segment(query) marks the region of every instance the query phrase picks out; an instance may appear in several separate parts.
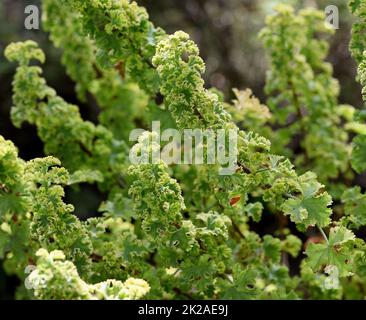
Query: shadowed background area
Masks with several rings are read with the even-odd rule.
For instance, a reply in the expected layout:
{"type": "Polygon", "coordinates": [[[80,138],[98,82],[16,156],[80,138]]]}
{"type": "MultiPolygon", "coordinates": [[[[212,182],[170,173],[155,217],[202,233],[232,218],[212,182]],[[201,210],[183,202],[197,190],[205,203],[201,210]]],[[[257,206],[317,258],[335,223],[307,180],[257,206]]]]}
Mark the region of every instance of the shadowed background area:
{"type": "MultiPolygon", "coordinates": [[[[328,60],[334,65],[334,74],[341,84],[340,103],[345,103],[360,107],[362,103],[359,85],[355,82],[356,66],[350,55],[348,48],[352,19],[347,9],[347,1],[341,0],[290,0],[286,1],[268,0],[148,0],[138,0],[137,2],[146,7],[153,22],[170,33],[181,29],[190,34],[197,43],[206,64],[205,80],[208,87],[215,86],[224,92],[228,101],[233,98],[232,88],[250,88],[265,103],[264,87],[266,64],[264,50],[257,36],[264,23],[265,17],[276,3],[281,2],[291,3],[298,7],[313,6],[323,9],[328,5],[337,5],[340,13],[340,28],[333,36],[328,60]]],[[[26,160],[44,155],[42,143],[37,136],[35,128],[25,125],[20,129],[16,129],[10,121],[11,93],[11,83],[14,72],[14,65],[7,62],[2,53],[9,42],[32,39],[38,42],[47,55],[47,61],[43,69],[48,82],[67,101],[79,105],[83,118],[96,123],[98,108],[94,103],[84,104],[77,100],[73,83],[67,75],[60,61],[61,52],[53,47],[46,34],[42,29],[29,31],[24,28],[24,8],[30,4],[40,6],[40,0],[0,0],[0,135],[13,141],[20,151],[20,156],[26,160]]],[[[76,208],[75,213],[82,219],[95,215],[98,207],[104,195],[91,186],[85,186],[78,191],[68,190],[66,201],[74,204],[76,208]]],[[[12,290],[17,280],[6,277],[0,268],[0,299],[12,298],[12,290]]]]}

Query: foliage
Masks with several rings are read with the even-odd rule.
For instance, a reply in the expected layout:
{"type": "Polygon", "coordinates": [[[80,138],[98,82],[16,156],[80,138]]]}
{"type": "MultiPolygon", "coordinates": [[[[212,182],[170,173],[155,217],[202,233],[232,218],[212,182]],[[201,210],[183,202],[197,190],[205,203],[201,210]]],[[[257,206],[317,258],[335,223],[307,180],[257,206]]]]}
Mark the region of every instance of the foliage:
{"type": "MultiPolygon", "coordinates": [[[[365,48],[366,50],[364,36],[366,31],[365,28],[365,17],[366,7],[363,1],[352,1],[350,3],[350,9],[358,19],[355,23],[352,32],[352,40],[350,46],[351,53],[358,64],[358,79],[363,87],[362,92],[364,102],[366,98],[365,94],[366,90],[366,79],[365,48]]],[[[354,138],[353,142],[352,167],[359,173],[363,172],[366,168],[365,162],[366,160],[366,130],[364,124],[359,130],[359,135],[354,138]]],[[[364,111],[360,111],[356,116],[359,121],[362,122],[366,119],[364,111]]]]}
{"type": "Polygon", "coordinates": [[[339,90],[339,84],[332,76],[332,68],[330,64],[324,61],[328,52],[328,43],[320,37],[323,33],[331,33],[332,29],[326,27],[324,20],[324,13],[310,9],[300,10],[296,16],[292,7],[284,6],[278,6],[276,15],[267,18],[267,26],[261,33],[264,45],[269,53],[271,66],[267,74],[266,91],[270,96],[268,104],[273,114],[272,118],[279,128],[272,142],[276,151],[290,156],[301,170],[313,170],[322,182],[326,182],[330,179],[334,179],[342,175],[349,179],[351,174],[348,169],[350,149],[348,142],[348,133],[342,125],[343,121],[350,121],[343,117],[342,112],[345,108],[349,114],[354,110],[351,106],[339,107],[337,101],[339,90]],[[294,139],[300,150],[296,150],[296,154],[288,147],[294,139]],[[323,148],[316,148],[319,144],[323,148]]]}
{"type": "Polygon", "coordinates": [[[138,299],[145,295],[150,289],[147,283],[143,280],[131,278],[127,279],[124,283],[114,280],[110,280],[92,285],[85,283],[78,274],[77,268],[69,261],[64,261],[65,257],[62,251],[55,250],[49,253],[44,249],[39,249],[36,254],[38,256],[37,269],[29,276],[29,283],[34,289],[36,297],[41,299],[45,298],[52,299],[75,299],[94,300],[99,299],[117,300],[138,299]]]}
{"type": "MultiPolygon", "coordinates": [[[[55,45],[63,49],[62,61],[69,75],[77,84],[76,88],[81,101],[92,95],[100,107],[99,125],[83,120],[77,106],[68,103],[47,84],[39,64],[44,62],[46,56],[34,41],[11,43],[5,51],[6,58],[18,64],[13,83],[12,121],[19,129],[24,122],[35,126],[44,146],[45,157],[23,162],[13,143],[0,137],[0,254],[8,274],[15,274],[31,286],[32,290],[22,285],[17,292],[17,298],[56,299],[236,299],[316,299],[366,297],[365,242],[354,234],[364,226],[364,196],[358,187],[348,188],[356,174],[351,167],[361,172],[366,163],[360,155],[365,149],[357,148],[358,136],[351,145],[348,131],[363,132],[362,118],[353,107],[338,104],[339,85],[332,76],[332,67],[325,60],[328,48],[326,41],[318,35],[327,32],[321,13],[313,8],[296,12],[289,6],[279,5],[260,34],[271,60],[267,81],[268,107],[252,96],[252,92],[235,90],[236,100],[228,104],[219,90],[206,88],[202,75],[206,67],[197,46],[187,33],[179,31],[169,35],[152,24],[145,9],[130,1],[43,0],[44,25],[55,45]],[[231,175],[219,175],[219,163],[187,166],[183,165],[170,166],[162,161],[145,161],[161,149],[154,132],[150,132],[150,120],[161,120],[165,126],[178,129],[207,129],[234,130],[238,134],[236,171],[231,175]],[[77,187],[83,183],[96,184],[108,199],[100,205],[101,215],[81,221],[73,213],[75,207],[64,202],[65,188],[77,187]],[[250,227],[268,215],[284,221],[274,233],[261,236],[250,227]],[[142,156],[139,163],[129,164],[129,132],[141,124],[145,130],[131,150],[142,156]],[[299,256],[302,260],[299,274],[293,275],[288,261],[299,256]],[[300,137],[300,151],[292,152],[288,146],[294,137],[300,137]],[[321,233],[321,241],[304,241],[308,231],[321,233]],[[27,279],[24,269],[30,264],[37,264],[27,279]]],[[[351,2],[351,9],[357,13],[357,5],[364,6],[364,1],[351,2]]]]}

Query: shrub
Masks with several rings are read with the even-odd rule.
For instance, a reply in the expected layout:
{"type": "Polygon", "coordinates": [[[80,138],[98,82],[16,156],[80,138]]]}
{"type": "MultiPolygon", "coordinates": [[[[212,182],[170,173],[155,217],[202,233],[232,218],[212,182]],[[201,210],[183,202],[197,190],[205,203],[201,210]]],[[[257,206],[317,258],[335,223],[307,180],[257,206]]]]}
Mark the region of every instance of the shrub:
{"type": "MultiPolygon", "coordinates": [[[[18,64],[13,83],[12,121],[19,129],[24,122],[35,126],[47,156],[29,161],[21,160],[13,143],[0,137],[0,253],[6,271],[26,281],[18,288],[17,298],[66,299],[286,299],[323,299],[364,298],[366,287],[366,247],[362,237],[362,229],[366,223],[366,196],[355,182],[355,176],[366,169],[366,137],[365,114],[351,106],[338,104],[339,84],[332,76],[332,66],[325,61],[328,50],[326,35],[331,32],[324,24],[324,14],[314,9],[306,9],[296,12],[290,6],[280,5],[268,19],[260,36],[267,51],[270,62],[266,86],[268,107],[260,103],[249,91],[234,90],[237,99],[230,104],[217,89],[207,89],[202,78],[205,67],[195,43],[182,30],[170,35],[150,22],[145,9],[130,1],[43,0],[44,25],[56,47],[63,49],[62,61],[69,75],[75,82],[79,100],[94,97],[100,109],[99,125],[83,120],[77,106],[68,103],[47,84],[39,64],[46,60],[43,52],[34,41],[12,43],[5,50],[6,58],[18,64]],[[219,163],[195,165],[169,165],[162,161],[129,163],[129,150],[149,156],[161,148],[154,141],[156,133],[149,131],[152,120],[160,120],[165,128],[237,131],[237,159],[233,175],[219,175],[219,163]],[[82,183],[96,184],[109,198],[100,205],[100,216],[81,221],[73,213],[74,207],[64,202],[65,188],[76,188],[82,183]],[[269,217],[277,219],[275,230],[265,235],[256,233],[254,225],[269,217]],[[129,139],[130,131],[140,126],[147,130],[133,147],[129,139]],[[23,270],[34,263],[36,268],[28,275],[23,270]]],[[[359,81],[365,86],[364,1],[350,1],[351,11],[361,19],[355,24],[351,49],[359,65],[359,81]]]]}

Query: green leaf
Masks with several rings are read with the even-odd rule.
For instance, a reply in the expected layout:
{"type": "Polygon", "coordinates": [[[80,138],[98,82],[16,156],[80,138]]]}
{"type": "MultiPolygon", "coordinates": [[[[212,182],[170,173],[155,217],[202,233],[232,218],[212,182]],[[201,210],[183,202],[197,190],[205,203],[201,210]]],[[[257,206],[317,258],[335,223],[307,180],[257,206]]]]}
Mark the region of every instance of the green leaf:
{"type": "Polygon", "coordinates": [[[321,227],[327,226],[330,222],[330,216],[332,211],[329,207],[332,203],[332,197],[326,192],[321,192],[323,185],[315,180],[315,175],[311,173],[307,173],[299,178],[299,190],[301,191],[301,195],[296,198],[289,198],[283,205],[283,210],[286,215],[290,215],[290,220],[305,228],[317,225],[321,227]]]}
{"type": "Polygon", "coordinates": [[[345,215],[344,219],[347,224],[350,223],[350,228],[359,228],[366,225],[366,195],[361,193],[361,188],[357,186],[353,188],[348,189],[343,193],[341,201],[345,204],[344,211],[345,209],[345,215]]]}
{"type": "Polygon", "coordinates": [[[356,172],[361,173],[366,170],[366,135],[359,135],[353,139],[353,143],[352,160],[352,166],[356,172]]]}
{"type": "Polygon", "coordinates": [[[279,263],[280,262],[281,254],[281,243],[280,239],[272,237],[271,235],[267,235],[263,237],[263,244],[264,252],[266,256],[267,257],[275,263],[279,263]]]}
{"type": "Polygon", "coordinates": [[[337,268],[340,277],[343,277],[351,275],[353,270],[352,263],[352,243],[355,239],[355,235],[349,230],[344,227],[335,227],[330,230],[329,239],[329,243],[322,243],[318,244],[310,243],[306,249],[307,259],[307,263],[314,271],[318,271],[328,266],[333,266],[337,268]]]}
{"type": "Polygon", "coordinates": [[[102,182],[103,180],[103,176],[101,172],[96,170],[78,170],[71,174],[69,178],[68,185],[83,183],[88,182],[86,183],[102,182]]]}
{"type": "Polygon", "coordinates": [[[236,300],[255,299],[258,291],[255,287],[256,272],[251,269],[247,269],[243,270],[236,266],[234,268],[232,278],[227,280],[219,279],[220,294],[220,298],[223,299],[236,300]]]}
{"type": "Polygon", "coordinates": [[[301,249],[302,245],[302,240],[297,237],[291,234],[285,237],[287,238],[282,242],[282,250],[283,250],[289,253],[292,257],[296,258],[298,255],[301,249]]]}
{"type": "Polygon", "coordinates": [[[256,203],[249,203],[245,206],[245,210],[248,216],[252,218],[254,220],[252,221],[258,222],[261,220],[263,208],[263,204],[259,202],[254,202],[256,203]]]}

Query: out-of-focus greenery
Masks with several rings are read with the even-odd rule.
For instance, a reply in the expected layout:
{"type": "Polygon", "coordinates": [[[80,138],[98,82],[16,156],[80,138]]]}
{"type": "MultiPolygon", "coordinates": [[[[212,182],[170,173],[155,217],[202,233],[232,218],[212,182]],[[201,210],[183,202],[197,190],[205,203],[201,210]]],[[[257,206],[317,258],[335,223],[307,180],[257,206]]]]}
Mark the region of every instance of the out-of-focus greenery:
{"type": "Polygon", "coordinates": [[[258,39],[258,33],[264,25],[266,15],[272,12],[275,5],[279,3],[289,3],[299,8],[309,6],[317,7],[322,10],[331,5],[335,5],[339,8],[340,20],[340,27],[333,38],[329,58],[335,69],[335,75],[342,83],[341,102],[359,106],[361,103],[360,88],[354,80],[356,73],[356,66],[350,55],[348,48],[352,18],[347,7],[347,1],[341,0],[260,0],[190,0],[180,1],[162,0],[158,1],[150,0],[137,1],[147,8],[153,22],[169,32],[174,32],[178,27],[190,34],[197,44],[206,63],[205,81],[211,86],[224,90],[228,98],[233,98],[231,89],[236,87],[242,89],[251,88],[255,94],[263,100],[264,96],[263,91],[265,72],[267,68],[263,47],[258,39]]]}

